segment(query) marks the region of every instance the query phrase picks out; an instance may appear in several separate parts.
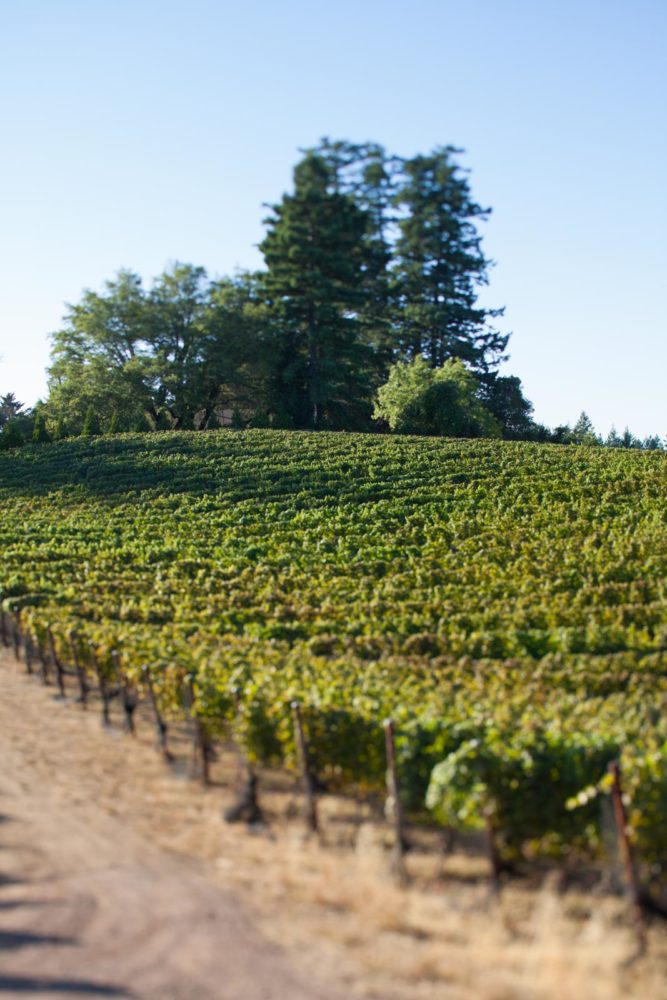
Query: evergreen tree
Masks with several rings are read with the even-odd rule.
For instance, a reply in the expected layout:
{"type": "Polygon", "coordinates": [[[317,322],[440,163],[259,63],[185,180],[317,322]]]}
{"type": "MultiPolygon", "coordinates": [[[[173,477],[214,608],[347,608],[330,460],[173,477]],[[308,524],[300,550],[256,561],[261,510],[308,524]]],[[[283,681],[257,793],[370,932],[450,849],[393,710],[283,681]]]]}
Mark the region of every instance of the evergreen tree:
{"type": "Polygon", "coordinates": [[[642,443],[630,430],[627,425],[622,436],[622,447],[629,449],[638,449],[642,448],[642,443]]]}
{"type": "Polygon", "coordinates": [[[612,426],[604,442],[605,447],[612,448],[619,448],[623,446],[623,442],[616,429],[615,425],[612,426]]]}
{"type": "Polygon", "coordinates": [[[331,190],[332,173],[323,158],[309,152],[294,171],[294,194],[286,194],[267,221],[268,231],[260,247],[267,265],[266,288],[279,331],[278,386],[287,411],[297,427],[353,426],[366,420],[370,413],[371,382],[369,376],[370,351],[363,340],[359,312],[362,303],[363,247],[368,219],[350,196],[331,190]]]}
{"type": "Polygon", "coordinates": [[[8,422],[17,417],[24,411],[24,404],[18,401],[14,394],[10,392],[0,397],[0,428],[4,427],[8,422]]]}
{"type": "Polygon", "coordinates": [[[16,419],[9,419],[3,426],[0,435],[0,446],[3,450],[21,446],[26,442],[16,419]]]}
{"type": "Polygon", "coordinates": [[[360,304],[357,311],[362,337],[372,347],[377,376],[383,379],[394,352],[392,324],[391,273],[392,248],[391,231],[395,216],[393,201],[396,190],[396,158],[389,157],[383,147],[376,143],[357,144],[342,140],[333,141],[325,137],[315,149],[307,151],[322,158],[327,164],[331,177],[331,184],[334,192],[348,195],[365,214],[366,224],[362,244],[362,278],[360,286],[360,304]]]}
{"type": "Polygon", "coordinates": [[[490,262],[482,252],[476,222],[487,218],[491,211],[482,208],[472,200],[467,179],[453,158],[460,151],[449,146],[403,161],[403,177],[394,201],[402,214],[398,222],[399,233],[395,248],[394,275],[399,308],[400,346],[406,357],[426,356],[432,366],[438,367],[448,358],[460,358],[478,374],[490,372],[503,358],[508,338],[489,326],[487,321],[504,311],[483,309],[476,304],[478,288],[486,283],[490,262]]]}
{"type": "Polygon", "coordinates": [[[35,416],[32,434],[32,442],[37,444],[49,442],[51,439],[46,427],[45,415],[39,409],[35,416]]]}
{"type": "Polygon", "coordinates": [[[541,435],[532,420],[533,404],[524,396],[520,379],[514,376],[489,375],[481,379],[481,397],[484,404],[501,425],[504,437],[510,439],[534,439],[541,435]]]}
{"type": "Polygon", "coordinates": [[[571,443],[593,446],[602,444],[601,440],[596,433],[592,421],[585,411],[582,411],[576,423],[572,429],[570,439],[571,443]]]}
{"type": "Polygon", "coordinates": [[[664,450],[664,445],[659,435],[650,435],[643,439],[641,447],[645,450],[664,450]]]}
{"type": "Polygon", "coordinates": [[[101,433],[100,421],[93,404],[90,404],[87,409],[81,432],[81,436],[95,436],[101,433]]]}

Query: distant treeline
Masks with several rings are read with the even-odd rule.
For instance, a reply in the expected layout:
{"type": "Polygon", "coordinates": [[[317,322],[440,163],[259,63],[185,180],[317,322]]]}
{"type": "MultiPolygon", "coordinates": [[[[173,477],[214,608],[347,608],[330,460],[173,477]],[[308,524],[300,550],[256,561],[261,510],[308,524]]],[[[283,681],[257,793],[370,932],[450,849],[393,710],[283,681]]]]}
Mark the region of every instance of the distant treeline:
{"type": "MultiPolygon", "coordinates": [[[[366,430],[601,443],[584,414],[575,426],[550,429],[535,423],[519,378],[499,374],[509,338],[492,324],[504,310],[480,308],[477,299],[492,264],[483,253],[477,223],[490,215],[472,199],[466,173],[455,160],[460,151],[448,146],[408,159],[388,154],[381,145],[324,140],[304,154],[294,171],[293,190],[270,209],[261,245],[265,269],[212,280],[201,267],[176,263],[145,288],[139,275],[123,269],[99,292],[85,291],[79,303],[69,306],[61,329],[54,333],[47,398],[29,415],[11,393],[0,401],[1,443],[7,448],[29,437],[38,441],[109,432],[212,428],[220,426],[366,430]]],[[[627,447],[661,447],[657,437],[642,441],[613,433],[605,443],[627,447]]]]}

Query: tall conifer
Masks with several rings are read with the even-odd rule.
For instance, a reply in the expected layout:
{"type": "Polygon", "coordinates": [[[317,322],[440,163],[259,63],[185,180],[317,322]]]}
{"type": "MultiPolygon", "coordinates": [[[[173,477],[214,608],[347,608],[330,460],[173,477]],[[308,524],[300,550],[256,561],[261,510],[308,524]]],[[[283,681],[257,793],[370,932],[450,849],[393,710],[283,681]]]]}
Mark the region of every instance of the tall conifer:
{"type": "Polygon", "coordinates": [[[294,169],[294,193],[284,195],[280,203],[273,207],[265,239],[260,246],[267,266],[266,287],[279,333],[278,378],[286,409],[297,427],[355,426],[370,415],[369,350],[363,339],[359,313],[363,300],[363,244],[368,218],[350,196],[335,190],[335,179],[325,159],[311,152],[294,169]]]}

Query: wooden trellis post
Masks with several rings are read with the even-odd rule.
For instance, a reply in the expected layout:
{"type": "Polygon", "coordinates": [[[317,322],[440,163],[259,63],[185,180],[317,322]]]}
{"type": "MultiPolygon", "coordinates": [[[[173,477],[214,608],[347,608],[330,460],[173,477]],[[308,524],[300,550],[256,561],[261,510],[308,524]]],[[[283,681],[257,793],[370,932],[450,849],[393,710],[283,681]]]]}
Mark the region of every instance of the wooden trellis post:
{"type": "Polygon", "coordinates": [[[31,675],[33,672],[34,647],[32,637],[29,631],[27,629],[23,634],[23,639],[24,655],[26,667],[26,672],[31,675]]]}
{"type": "MultiPolygon", "coordinates": [[[[240,766],[239,779],[240,789],[236,801],[224,811],[223,815],[226,822],[231,823],[242,821],[252,824],[262,822],[263,816],[258,799],[258,778],[248,756],[241,747],[240,743],[236,742],[240,766]]],[[[241,703],[240,692],[238,688],[232,688],[231,693],[234,705],[237,723],[241,714],[241,703]]]]}
{"type": "MultiPolygon", "coordinates": [[[[66,692],[64,677],[64,670],[56,652],[53,634],[50,625],[47,629],[47,636],[49,652],[49,657],[51,665],[56,675],[60,696],[65,698],[66,692]]],[[[43,670],[46,673],[48,660],[44,657],[42,662],[43,670]]]]}
{"type": "Polygon", "coordinates": [[[392,869],[399,882],[404,882],[406,878],[404,855],[405,846],[404,823],[402,808],[400,798],[400,789],[396,764],[394,724],[392,718],[386,718],[383,724],[385,736],[387,801],[386,806],[387,817],[393,821],[394,833],[394,842],[392,854],[392,869]]]}
{"type": "Polygon", "coordinates": [[[107,682],[97,656],[95,649],[90,642],[88,645],[90,659],[96,674],[102,707],[102,724],[107,728],[110,724],[109,695],[107,682]]]}
{"type": "Polygon", "coordinates": [[[149,666],[143,665],[142,671],[148,692],[155,719],[157,742],[165,760],[170,762],[173,758],[168,748],[167,735],[168,731],[168,727],[160,712],[152,682],[149,666]]]}
{"type": "Polygon", "coordinates": [[[126,731],[134,735],[136,731],[135,729],[134,716],[138,701],[136,690],[128,684],[121,668],[119,655],[117,650],[112,650],[111,655],[113,667],[117,682],[125,716],[125,725],[126,731]]]}
{"type": "Polygon", "coordinates": [[[14,614],[12,624],[12,639],[14,655],[17,660],[20,660],[21,640],[20,611],[16,611],[14,614]]]}
{"type": "Polygon", "coordinates": [[[487,808],[484,815],[485,824],[486,846],[489,863],[490,890],[493,895],[500,893],[500,878],[502,870],[502,861],[498,850],[497,841],[497,833],[491,810],[487,808]]]}
{"type": "Polygon", "coordinates": [[[303,723],[299,701],[292,701],[291,706],[295,740],[297,747],[301,777],[301,781],[305,799],[305,816],[307,827],[312,833],[317,833],[319,827],[318,822],[316,798],[313,780],[309,765],[307,742],[304,734],[303,723]]]}
{"type": "Polygon", "coordinates": [[[79,653],[77,641],[75,633],[73,631],[69,633],[69,642],[70,650],[79,683],[80,693],[80,701],[83,709],[87,707],[88,684],[85,675],[85,671],[83,667],[79,653]]]}
{"type": "Polygon", "coordinates": [[[640,951],[644,952],[646,945],[642,892],[632,845],[628,835],[628,822],[622,792],[620,767],[617,761],[608,764],[608,771],[612,779],[611,794],[615,825],[628,888],[637,928],[640,951]]]}
{"type": "Polygon", "coordinates": [[[201,776],[202,783],[207,787],[210,783],[210,767],[211,751],[210,742],[203,722],[194,711],[195,691],[193,679],[189,678],[186,683],[186,705],[192,729],[194,771],[201,776]]]}

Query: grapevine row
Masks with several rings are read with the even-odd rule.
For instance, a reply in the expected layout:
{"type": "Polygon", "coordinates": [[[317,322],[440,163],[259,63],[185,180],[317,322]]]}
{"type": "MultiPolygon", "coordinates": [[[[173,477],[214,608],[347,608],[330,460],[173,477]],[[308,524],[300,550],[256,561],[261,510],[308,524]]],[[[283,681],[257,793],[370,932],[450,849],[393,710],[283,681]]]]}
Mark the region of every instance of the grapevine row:
{"type": "Polygon", "coordinates": [[[454,827],[494,824],[504,853],[599,851],[599,810],[609,761],[620,758],[632,804],[628,819],[641,857],[657,865],[667,854],[667,729],[664,710],[667,691],[665,456],[494,442],[463,442],[256,431],[105,438],[1,456],[2,559],[0,594],[41,650],[53,639],[54,658],[112,682],[117,668],[130,685],[150,686],[165,719],[191,710],[211,740],[232,731],[251,760],[295,766],[298,756],[290,705],[300,702],[312,770],[324,786],[369,791],[385,787],[384,718],[396,721],[396,762],[405,809],[413,818],[429,814],[454,827]]]}

